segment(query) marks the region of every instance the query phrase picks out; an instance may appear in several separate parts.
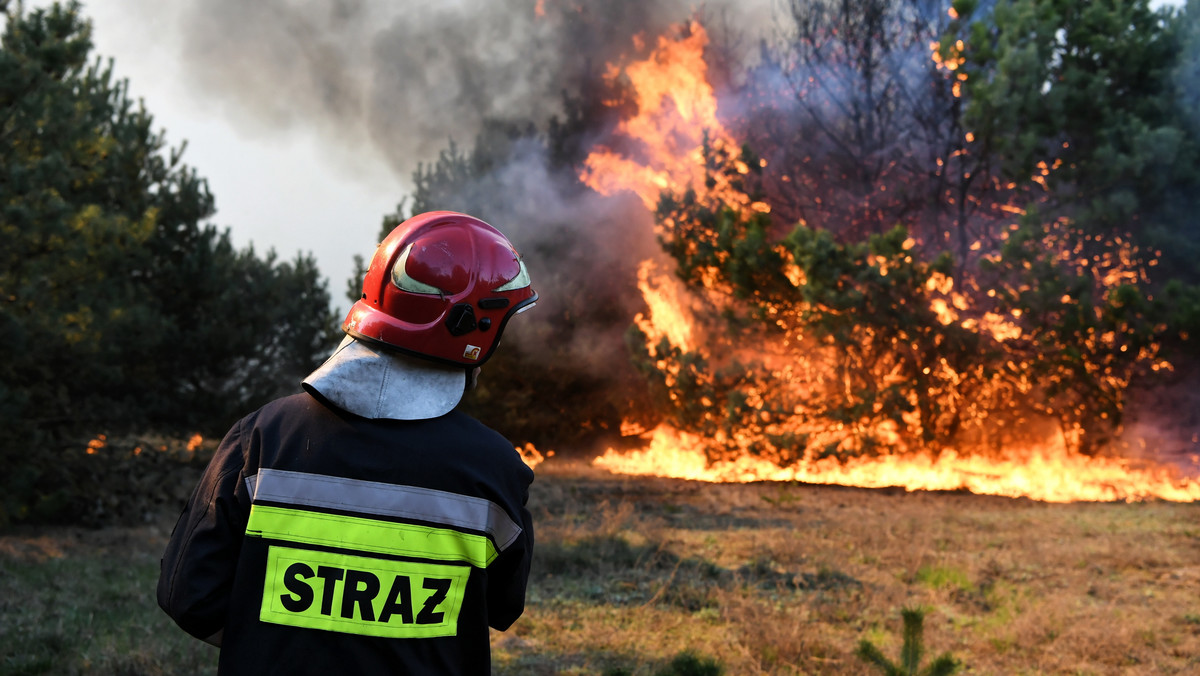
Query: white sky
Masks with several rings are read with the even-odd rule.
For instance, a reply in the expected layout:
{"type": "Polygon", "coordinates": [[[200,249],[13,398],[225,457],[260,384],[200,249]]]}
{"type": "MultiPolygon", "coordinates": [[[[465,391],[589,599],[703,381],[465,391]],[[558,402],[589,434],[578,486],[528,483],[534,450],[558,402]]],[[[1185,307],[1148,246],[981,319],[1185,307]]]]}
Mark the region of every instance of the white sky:
{"type": "Polygon", "coordinates": [[[313,253],[328,284],[333,303],[339,314],[350,305],[343,294],[355,253],[369,258],[384,214],[392,212],[409,189],[407,177],[395,177],[378,156],[358,156],[355,166],[337,166],[335,153],[321,150],[319,137],[299,124],[280,131],[264,131],[260,125],[240,127],[225,111],[221,101],[201,99],[186,79],[188,70],[180,66],[182,45],[178,3],[149,0],[92,0],[84,5],[84,14],[93,21],[94,55],[113,58],[115,76],[128,80],[131,98],[143,99],[159,130],[165,130],[168,145],[175,148],[187,140],[183,161],[208,180],[218,211],[212,222],[222,229],[228,227],[238,249],[252,244],[260,256],[273,247],[281,259],[292,259],[299,253],[313,253]]]}

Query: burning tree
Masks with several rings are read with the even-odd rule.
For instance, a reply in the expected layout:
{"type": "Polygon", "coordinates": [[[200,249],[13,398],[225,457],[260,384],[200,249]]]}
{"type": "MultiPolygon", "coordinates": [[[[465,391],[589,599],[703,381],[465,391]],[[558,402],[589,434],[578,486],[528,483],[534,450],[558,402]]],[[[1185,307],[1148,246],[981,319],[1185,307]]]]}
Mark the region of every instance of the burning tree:
{"type": "MultiPolygon", "coordinates": [[[[691,80],[704,75],[705,30],[694,23],[673,39],[663,37],[652,55],[609,72],[629,83],[639,111],[586,161],[583,179],[602,192],[628,187],[656,210],[656,234],[675,267],[675,279],[643,267],[641,286],[653,314],[639,318],[632,341],[674,427],[701,436],[710,461],[757,454],[781,463],[922,449],[1003,449],[1046,436],[1038,421],[1053,422],[1066,449],[1096,453],[1120,423],[1127,389],[1139,376],[1170,367],[1158,354],[1168,327],[1166,308],[1154,301],[1148,273],[1157,263],[1131,236],[1102,228],[1080,187],[1091,179],[1060,153],[1020,166],[1002,160],[1002,130],[959,131],[982,115],[971,96],[974,81],[992,82],[985,57],[967,67],[970,42],[1006,30],[1004,6],[992,20],[968,25],[959,19],[975,7],[938,8],[946,19],[936,21],[927,2],[795,3],[796,34],[787,49],[769,53],[743,90],[759,97],[736,107],[753,142],[741,147],[716,114],[716,96],[691,80]],[[942,108],[916,103],[923,90],[942,108]],[[794,96],[777,102],[780,81],[794,96]]],[[[1168,68],[1167,53],[1155,51],[1141,67],[1168,68]]],[[[1036,133],[1071,149],[1061,128],[1036,133]]],[[[1134,24],[1168,35],[1166,19],[1134,24]]]]}

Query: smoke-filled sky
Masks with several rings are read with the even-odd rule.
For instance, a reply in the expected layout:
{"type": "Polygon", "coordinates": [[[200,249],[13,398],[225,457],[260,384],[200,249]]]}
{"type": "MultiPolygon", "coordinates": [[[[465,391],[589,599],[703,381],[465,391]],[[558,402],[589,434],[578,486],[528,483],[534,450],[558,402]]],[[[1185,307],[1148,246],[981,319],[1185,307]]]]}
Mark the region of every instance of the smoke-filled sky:
{"type": "MultiPolygon", "coordinates": [[[[339,311],[348,305],[342,294],[355,254],[369,255],[382,220],[411,190],[411,174],[420,162],[431,162],[451,138],[468,149],[484,117],[543,122],[556,111],[562,93],[627,49],[635,33],[651,39],[667,25],[691,17],[697,3],[684,0],[337,0],[84,0],[84,13],[93,20],[96,54],[114,59],[116,75],[129,80],[132,96],[143,99],[172,147],[188,141],[184,160],[208,180],[217,203],[216,225],[230,228],[236,245],[253,244],[260,253],[272,247],[285,259],[307,251],[315,255],[339,311]]],[[[772,0],[708,0],[703,11],[744,34],[746,46],[773,27],[772,0]]]]}
{"type": "MultiPolygon", "coordinates": [[[[484,117],[545,122],[584,71],[598,69],[627,49],[632,35],[642,31],[651,38],[666,24],[687,19],[694,10],[687,0],[572,2],[561,0],[462,0],[431,3],[414,0],[102,0],[85,1],[84,12],[92,20],[97,55],[114,58],[117,77],[129,79],[132,97],[142,98],[172,147],[188,141],[184,160],[208,180],[217,204],[216,225],[230,228],[239,247],[252,242],[260,253],[273,246],[282,258],[313,252],[339,309],[349,305],[342,296],[355,253],[369,255],[382,220],[411,189],[411,176],[418,163],[434,160],[451,138],[468,149],[484,117]],[[589,20],[588,13],[604,12],[604,21],[589,20]]],[[[731,24],[766,26],[770,20],[770,0],[736,3],[731,24]]]]}

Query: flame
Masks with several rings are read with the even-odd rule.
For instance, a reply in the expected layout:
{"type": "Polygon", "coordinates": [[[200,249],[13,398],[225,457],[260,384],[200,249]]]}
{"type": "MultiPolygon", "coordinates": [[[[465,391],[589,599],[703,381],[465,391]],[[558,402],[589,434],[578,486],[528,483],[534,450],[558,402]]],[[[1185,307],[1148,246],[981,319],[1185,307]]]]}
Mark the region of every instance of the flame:
{"type": "Polygon", "coordinates": [[[107,447],[107,435],[101,434],[89,441],[86,446],[85,452],[90,455],[94,455],[101,449],[107,447]]]}
{"type": "Polygon", "coordinates": [[[685,288],[674,278],[658,272],[654,261],[642,261],[638,271],[638,285],[649,308],[649,316],[639,312],[635,317],[635,323],[647,337],[647,342],[652,356],[657,356],[657,346],[664,338],[673,346],[685,351],[694,349],[692,330],[693,320],[684,300],[685,288]]]}
{"type": "Polygon", "coordinates": [[[515,447],[522,460],[530,469],[534,469],[548,457],[553,457],[556,453],[552,450],[548,450],[544,455],[535,447],[533,443],[527,443],[523,446],[515,447]]]}
{"type": "MultiPolygon", "coordinates": [[[[708,69],[703,55],[709,38],[702,25],[694,21],[684,26],[678,39],[660,35],[653,51],[646,59],[625,64],[610,64],[605,77],[610,83],[627,80],[638,113],[618,124],[615,137],[636,140],[640,155],[635,159],[608,147],[600,146],[585,159],[580,180],[604,196],[627,190],[636,194],[650,210],[654,210],[663,191],[681,193],[692,188],[704,199],[712,196],[762,212],[770,212],[769,204],[751,201],[738,191],[732,190],[726,177],[707,175],[704,158],[705,146],[729,151],[739,146],[718,118],[716,96],[707,78],[708,69]]],[[[750,171],[749,165],[740,160],[735,162],[737,172],[744,174],[750,171]]]]}
{"type": "Polygon", "coordinates": [[[785,468],[752,456],[742,456],[730,461],[708,464],[700,438],[662,425],[653,431],[647,448],[623,454],[610,448],[594,461],[595,466],[620,474],[649,475],[712,482],[794,481],[875,488],[901,486],[907,490],[966,490],[978,494],[1028,498],[1049,502],[1166,500],[1188,502],[1200,500],[1200,480],[1177,477],[1170,469],[1157,466],[1140,467],[1130,460],[1115,458],[1090,458],[1068,453],[1059,446],[1048,444],[1000,459],[961,455],[947,450],[936,458],[926,455],[867,457],[841,462],[831,458],[816,460],[806,459],[785,468]]]}
{"type": "Polygon", "coordinates": [[[189,440],[187,444],[187,451],[192,452],[196,450],[202,445],[203,441],[203,437],[199,434],[194,434],[189,440]]]}
{"type": "MultiPolygon", "coordinates": [[[[870,487],[901,486],[909,490],[964,490],[984,494],[1027,497],[1051,502],[1161,500],[1200,501],[1200,481],[1179,477],[1166,467],[1134,463],[1126,459],[1083,456],[1069,452],[1065,443],[1055,442],[1014,449],[998,457],[943,450],[939,455],[901,454],[844,459],[806,457],[786,467],[745,452],[734,459],[710,463],[703,438],[663,425],[648,432],[634,423],[622,423],[621,435],[648,438],[645,449],[624,454],[609,449],[593,463],[612,472],[681,478],[713,482],[790,481],[870,487]]],[[[737,155],[739,144],[721,122],[703,53],[709,41],[703,26],[692,21],[672,36],[659,36],[647,58],[608,65],[608,83],[624,85],[636,106],[636,114],[620,122],[612,138],[598,145],[585,159],[580,180],[601,194],[633,193],[653,212],[662,194],[694,191],[699,202],[715,201],[765,214],[771,209],[734,188],[728,175],[708,170],[706,152],[721,152],[739,176],[753,169],[737,155]]],[[[633,320],[645,336],[647,350],[670,386],[679,375],[661,347],[707,354],[707,337],[692,311],[692,300],[703,298],[716,307],[715,282],[700,271],[700,289],[689,288],[647,260],[638,269],[638,286],[648,309],[633,320]]],[[[1024,337],[1020,309],[998,312],[972,302],[947,276],[938,274],[928,280],[929,306],[943,326],[956,323],[1002,343],[1024,337]]],[[[1137,281],[1136,250],[1126,245],[1090,260],[1077,250],[1060,222],[1044,238],[1047,250],[1063,252],[1063,262],[1089,271],[1102,287],[1137,281]]],[[[828,379],[828,374],[801,373],[821,366],[800,364],[789,356],[788,346],[803,338],[789,328],[782,311],[775,322],[790,335],[780,346],[760,344],[746,348],[777,363],[776,382],[802,390],[806,381],[828,379]]],[[[877,429],[843,429],[841,423],[822,440],[854,452],[865,434],[892,444],[898,440],[897,421],[887,421],[877,429]]],[[[935,64],[953,75],[954,96],[960,96],[966,78],[963,40],[943,49],[936,43],[930,45],[935,64]]],[[[764,410],[759,435],[821,434],[804,422],[798,406],[794,417],[772,421],[764,410]]],[[[1031,181],[1043,188],[1062,160],[1040,163],[1031,181]]],[[[958,382],[959,377],[944,360],[923,370],[947,382],[958,382]]],[[[998,199],[991,208],[1001,216],[1024,215],[1026,208],[998,199]]],[[[784,268],[788,280],[797,287],[805,284],[804,272],[793,263],[784,268]]],[[[530,443],[520,453],[531,468],[545,459],[530,443]]],[[[882,277],[890,273],[890,261],[882,256],[873,262],[882,277]]],[[[969,248],[985,258],[997,255],[978,241],[969,248]]],[[[707,398],[698,402],[706,408],[705,421],[720,413],[707,398]]],[[[747,404],[761,410],[761,397],[747,390],[747,404]]],[[[949,159],[970,154],[965,147],[937,165],[950,171],[949,159]]],[[[746,450],[755,440],[735,438],[736,445],[746,450]]],[[[910,238],[903,247],[906,252],[919,244],[910,238]]],[[[965,143],[975,143],[975,133],[965,132],[965,143]]],[[[997,289],[986,289],[987,298],[996,298],[997,289]]],[[[894,372],[880,376],[884,379],[903,377],[894,372]]],[[[1021,196],[1008,184],[1013,201],[1021,196]]],[[[1156,346],[1146,357],[1155,359],[1156,346]]]]}
{"type": "Polygon", "coordinates": [[[638,139],[645,145],[647,159],[644,163],[625,157],[610,149],[598,148],[585,160],[582,178],[592,188],[605,195],[629,189],[639,196],[649,209],[653,209],[662,190],[674,190],[702,184],[703,170],[702,149],[705,129],[724,136],[724,129],[717,119],[715,97],[707,79],[707,66],[703,59],[703,50],[707,43],[707,36],[700,24],[693,23],[689,35],[674,41],[665,36],[659,38],[655,51],[645,60],[628,64],[623,68],[611,65],[606,78],[611,82],[625,75],[632,87],[638,111],[634,116],[620,123],[616,134],[638,139]]]}

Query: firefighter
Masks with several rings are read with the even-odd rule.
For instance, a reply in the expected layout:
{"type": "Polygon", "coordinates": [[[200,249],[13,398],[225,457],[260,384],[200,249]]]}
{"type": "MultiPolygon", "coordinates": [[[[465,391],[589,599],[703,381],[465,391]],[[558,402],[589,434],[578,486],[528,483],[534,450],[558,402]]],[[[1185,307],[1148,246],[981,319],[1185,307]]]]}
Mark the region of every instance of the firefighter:
{"type": "Polygon", "coordinates": [[[489,627],[504,631],[522,614],[534,535],[526,503],[533,474],[508,440],[455,408],[514,316],[532,307],[537,299],[520,256],[502,233],[472,216],[444,211],[417,215],[396,227],[378,246],[364,278],[362,294],[342,324],[346,336],[328,360],[302,381],[303,392],[276,400],[242,419],[228,432],[181,515],[161,561],[158,602],[185,632],[220,647],[219,674],[487,674],[490,669],[489,627]]]}

